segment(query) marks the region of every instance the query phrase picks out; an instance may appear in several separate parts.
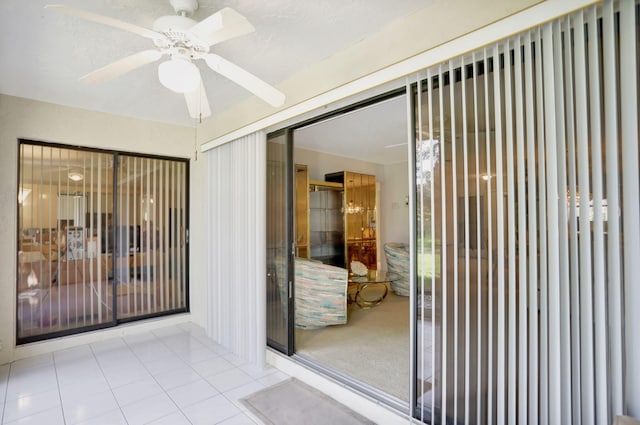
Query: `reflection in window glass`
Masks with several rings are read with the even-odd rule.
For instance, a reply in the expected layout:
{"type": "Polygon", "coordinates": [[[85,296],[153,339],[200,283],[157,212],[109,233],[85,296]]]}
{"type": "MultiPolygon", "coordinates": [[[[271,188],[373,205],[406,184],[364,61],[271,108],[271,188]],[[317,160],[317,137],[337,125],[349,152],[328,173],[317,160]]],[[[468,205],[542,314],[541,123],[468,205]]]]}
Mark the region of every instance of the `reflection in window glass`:
{"type": "Polygon", "coordinates": [[[21,142],[19,152],[18,221],[17,342],[26,342],[115,324],[117,320],[186,309],[187,278],[185,265],[186,251],[185,237],[186,221],[186,163],[182,161],[120,156],[120,163],[114,164],[114,154],[21,142]],[[118,179],[118,188],[114,191],[114,171],[118,179]],[[128,168],[126,164],[134,164],[134,169],[128,168]]]}

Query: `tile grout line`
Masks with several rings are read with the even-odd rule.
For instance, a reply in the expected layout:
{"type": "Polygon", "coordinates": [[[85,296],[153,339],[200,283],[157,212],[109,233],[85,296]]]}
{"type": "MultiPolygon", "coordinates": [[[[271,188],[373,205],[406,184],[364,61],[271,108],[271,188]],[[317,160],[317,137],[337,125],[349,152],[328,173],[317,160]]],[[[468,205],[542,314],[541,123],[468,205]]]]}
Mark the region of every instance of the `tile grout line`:
{"type": "MultiPolygon", "coordinates": [[[[182,357],[175,353],[175,351],[171,349],[171,348],[163,339],[158,337],[152,330],[151,332],[158,341],[164,346],[169,349],[170,352],[178,357],[181,361],[185,362],[190,369],[196,374],[204,381],[208,384],[212,386],[216,391],[218,391],[218,396],[223,394],[217,390],[217,388],[213,387],[205,377],[192,367],[191,363],[186,363],[182,357]]],[[[186,418],[189,423],[193,425],[193,423],[186,414],[183,410],[182,407],[180,407],[176,405],[178,407],[178,411],[186,418]]],[[[190,332],[186,330],[180,328],[181,332],[185,333],[191,338],[192,336],[190,332]]],[[[173,401],[171,397],[167,392],[167,390],[162,387],[158,381],[158,383],[168,397],[173,401]]],[[[223,357],[217,353],[215,353],[219,359],[220,358],[223,357]]],[[[217,396],[217,395],[204,399],[206,400],[217,396]]],[[[155,376],[149,372],[154,378],[155,381],[155,376]]],[[[199,342],[200,342],[196,337],[195,339],[199,342]]],[[[192,406],[188,405],[187,407],[192,406]]],[[[206,348],[210,349],[209,347],[206,348]]]]}
{"type": "MultiPolygon", "coordinates": [[[[97,357],[93,347],[90,342],[88,345],[95,360],[102,374],[102,375],[106,382],[112,395],[118,406],[118,410],[119,410],[126,423],[129,424],[129,422],[123,412],[122,407],[118,401],[117,397],[115,395],[107,377],[104,372],[104,370],[97,357]]],[[[127,348],[132,351],[126,343],[123,338],[118,338],[121,339],[127,348]]]]}
{"type": "MultiPolygon", "coordinates": [[[[204,376],[188,364],[189,367],[202,379],[214,388],[219,393],[217,394],[221,396],[226,400],[233,405],[237,407],[233,400],[227,397],[224,391],[220,391],[208,381],[207,377],[204,376]]],[[[247,416],[244,411],[238,408],[239,412],[235,415],[224,419],[220,422],[216,422],[219,424],[231,418],[236,416],[243,415],[249,418],[252,422],[256,422],[252,418],[247,416]]],[[[228,370],[232,370],[236,369],[244,373],[239,366],[224,358],[223,355],[216,353],[218,358],[222,358],[223,360],[227,361],[232,364],[233,368],[228,370]]],[[[159,338],[154,332],[154,337],[158,338],[164,346],[166,346],[174,355],[175,353],[167,343],[161,338],[159,338]]],[[[192,337],[191,332],[187,331],[181,329],[181,331],[186,333],[190,337],[192,337]]],[[[179,408],[180,412],[191,422],[184,412],[183,413],[182,408],[179,408]]],[[[241,387],[241,385],[228,390],[229,391],[241,387]]],[[[257,382],[257,380],[250,376],[253,382],[257,382]]],[[[218,375],[225,372],[221,372],[210,376],[218,375]]],[[[217,395],[205,399],[205,400],[216,397],[217,395]]],[[[194,338],[199,342],[200,342],[199,338],[194,338]]],[[[182,357],[178,356],[183,361],[182,357]]],[[[229,352],[228,354],[234,354],[229,352]]]]}
{"type": "MultiPolygon", "coordinates": [[[[182,413],[182,410],[180,408],[169,395],[166,390],[157,380],[154,374],[146,367],[145,363],[136,353],[126,340],[127,339],[122,338],[123,341],[126,347],[130,350],[133,355],[140,363],[144,369],[158,386],[162,389],[163,392],[180,412],[182,413]]],[[[125,420],[128,424],[128,421],[123,411],[122,410],[123,406],[121,406],[116,397],[116,401],[120,407],[120,409],[125,420]]],[[[155,341],[158,339],[156,334],[152,331],[150,332],[153,336],[155,341]]],[[[187,417],[187,419],[191,424],[191,422],[187,417]]],[[[145,398],[151,398],[151,396],[145,398]]],[[[186,418],[184,414],[182,415],[186,418]]],[[[154,419],[153,421],[158,420],[154,419]]]]}
{"type": "Polygon", "coordinates": [[[2,414],[0,417],[0,424],[4,424],[4,417],[6,410],[6,405],[8,394],[8,386],[11,375],[11,371],[13,363],[13,362],[9,364],[9,369],[7,375],[7,380],[5,386],[5,392],[3,402],[3,407],[2,414]]]}
{"type": "Polygon", "coordinates": [[[64,424],[66,425],[67,423],[61,392],[60,381],[59,381],[56,358],[55,355],[55,351],[51,353],[51,355],[53,363],[53,367],[56,378],[56,384],[58,395],[58,397],[60,401],[60,408],[62,412],[62,419],[64,424]]]}

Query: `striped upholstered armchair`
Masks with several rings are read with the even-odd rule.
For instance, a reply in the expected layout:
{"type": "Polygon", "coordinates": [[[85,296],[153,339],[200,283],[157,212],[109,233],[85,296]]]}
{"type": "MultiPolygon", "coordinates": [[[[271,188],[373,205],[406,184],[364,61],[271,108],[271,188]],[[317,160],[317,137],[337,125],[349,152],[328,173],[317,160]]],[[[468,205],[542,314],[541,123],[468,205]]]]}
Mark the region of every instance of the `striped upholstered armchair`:
{"type": "MultiPolygon", "coordinates": [[[[395,294],[401,296],[410,296],[410,269],[409,246],[404,243],[395,243],[391,242],[384,245],[384,249],[387,262],[387,267],[389,271],[394,272],[400,275],[400,279],[395,280],[391,283],[391,287],[395,294]]],[[[424,294],[420,285],[417,289],[418,315],[420,316],[424,311],[431,312],[432,304],[432,298],[430,281],[424,286],[424,294]]]]}
{"type": "Polygon", "coordinates": [[[386,258],[388,270],[399,274],[401,278],[392,282],[391,287],[396,295],[405,296],[410,296],[410,285],[409,274],[410,270],[409,251],[408,244],[391,242],[384,245],[384,250],[386,258]]]}
{"type": "Polygon", "coordinates": [[[330,325],[347,324],[347,301],[348,273],[346,269],[303,258],[295,257],[295,324],[297,328],[308,329],[320,328],[330,325]]]}

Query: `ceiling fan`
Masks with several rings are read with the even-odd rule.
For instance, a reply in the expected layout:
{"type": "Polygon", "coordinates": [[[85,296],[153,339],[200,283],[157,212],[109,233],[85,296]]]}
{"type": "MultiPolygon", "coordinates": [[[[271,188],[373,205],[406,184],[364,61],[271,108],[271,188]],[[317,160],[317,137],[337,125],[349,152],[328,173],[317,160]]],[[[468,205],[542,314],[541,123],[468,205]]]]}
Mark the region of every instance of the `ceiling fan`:
{"type": "Polygon", "coordinates": [[[231,8],[226,7],[199,22],[189,18],[198,7],[198,0],[169,0],[177,15],[163,16],[155,21],[152,30],[102,15],[62,5],[46,5],[45,8],[55,10],[84,19],[124,30],[152,40],[155,48],[132,54],[96,70],[80,78],[84,83],[95,84],[105,82],[118,77],[140,67],[165,57],[169,57],[158,66],[158,76],[162,85],[175,92],[184,94],[190,116],[194,118],[204,118],[212,115],[199,69],[193,62],[201,58],[211,69],[243,87],[274,107],[284,105],[285,95],[267,83],[250,73],[216,54],[210,52],[210,47],[221,42],[255,31],[255,29],[247,19],[231,8]]]}

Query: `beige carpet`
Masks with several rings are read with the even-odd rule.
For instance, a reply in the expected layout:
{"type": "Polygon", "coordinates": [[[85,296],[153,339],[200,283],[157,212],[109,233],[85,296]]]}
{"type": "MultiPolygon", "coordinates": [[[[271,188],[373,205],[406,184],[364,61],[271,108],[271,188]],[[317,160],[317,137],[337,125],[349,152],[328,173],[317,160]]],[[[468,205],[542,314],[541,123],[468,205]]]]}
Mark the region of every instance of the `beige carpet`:
{"type": "Polygon", "coordinates": [[[409,401],[410,332],[409,323],[409,298],[397,296],[391,292],[380,305],[367,309],[362,309],[354,305],[349,306],[348,325],[331,326],[318,330],[296,330],[296,352],[381,390],[403,401],[409,401]]]}

